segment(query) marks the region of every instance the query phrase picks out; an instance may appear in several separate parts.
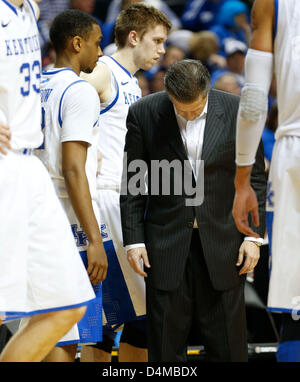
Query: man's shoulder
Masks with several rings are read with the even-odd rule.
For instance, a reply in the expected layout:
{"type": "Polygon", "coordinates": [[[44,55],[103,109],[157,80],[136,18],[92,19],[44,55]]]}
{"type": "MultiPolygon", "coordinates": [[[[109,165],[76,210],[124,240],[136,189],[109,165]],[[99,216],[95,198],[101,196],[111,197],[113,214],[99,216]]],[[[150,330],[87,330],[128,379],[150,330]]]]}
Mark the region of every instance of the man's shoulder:
{"type": "Polygon", "coordinates": [[[138,100],[133,104],[130,107],[130,109],[137,112],[141,110],[147,109],[152,111],[155,110],[156,112],[162,110],[169,105],[170,105],[171,102],[166,92],[165,91],[161,91],[156,93],[150,94],[143,97],[138,100]]]}
{"type": "Polygon", "coordinates": [[[215,89],[211,89],[209,94],[213,96],[217,99],[221,101],[227,101],[235,103],[239,103],[240,99],[240,96],[235,94],[230,93],[223,91],[215,89]]]}

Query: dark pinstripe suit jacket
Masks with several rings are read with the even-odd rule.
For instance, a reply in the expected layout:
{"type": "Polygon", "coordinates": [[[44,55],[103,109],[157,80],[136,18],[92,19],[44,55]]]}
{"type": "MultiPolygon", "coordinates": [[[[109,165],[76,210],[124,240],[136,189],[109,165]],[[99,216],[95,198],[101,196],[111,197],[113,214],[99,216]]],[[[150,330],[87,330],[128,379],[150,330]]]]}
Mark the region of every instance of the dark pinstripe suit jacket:
{"type": "MultiPolygon", "coordinates": [[[[240,97],[211,89],[208,100],[208,109],[205,128],[202,155],[204,162],[204,202],[198,207],[187,207],[185,190],[182,186],[182,195],[174,195],[173,180],[182,174],[171,172],[171,195],[151,195],[151,161],[165,159],[171,162],[176,159],[182,162],[188,161],[171,101],[165,92],[156,93],[141,99],[130,107],[127,122],[127,132],[125,148],[127,155],[127,164],[136,159],[143,159],[148,165],[149,195],[121,195],[120,199],[122,226],[124,245],[145,242],[152,269],[147,270],[149,284],[161,290],[174,290],[181,281],[189,251],[194,219],[196,216],[202,246],[210,277],[215,289],[224,290],[234,287],[240,282],[236,262],[243,235],[237,230],[231,213],[234,195],[236,119],[240,97]]],[[[264,158],[263,147],[261,142],[252,174],[252,185],[258,196],[261,227],[254,229],[263,237],[265,230],[265,211],[266,177],[264,170],[264,158]]],[[[122,186],[124,191],[124,187],[137,173],[128,171],[128,167],[124,161],[122,186]]]]}

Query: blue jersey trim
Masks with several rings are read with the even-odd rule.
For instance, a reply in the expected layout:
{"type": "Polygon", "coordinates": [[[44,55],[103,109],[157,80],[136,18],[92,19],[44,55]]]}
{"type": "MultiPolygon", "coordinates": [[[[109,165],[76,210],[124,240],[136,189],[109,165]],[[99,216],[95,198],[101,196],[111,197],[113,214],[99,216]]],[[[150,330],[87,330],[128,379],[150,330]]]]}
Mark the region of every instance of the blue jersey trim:
{"type": "Polygon", "coordinates": [[[31,9],[36,21],[37,21],[37,19],[36,14],[32,5],[30,1],[31,0],[27,0],[28,3],[31,9]]]}
{"type": "Polygon", "coordinates": [[[274,26],[274,40],[275,40],[277,32],[278,16],[278,0],[274,0],[275,15],[274,26]]]}
{"type": "Polygon", "coordinates": [[[107,56],[110,58],[123,70],[127,73],[130,78],[131,78],[133,77],[130,72],[117,61],[112,57],[111,56],[107,56]]]}
{"type": "Polygon", "coordinates": [[[62,346],[75,344],[82,343],[82,342],[79,338],[78,340],[62,341],[58,342],[55,346],[55,347],[59,347],[62,346]]]}
{"type": "Polygon", "coordinates": [[[14,6],[7,1],[6,0],[2,0],[14,13],[18,16],[17,10],[16,10],[14,6]]]}
{"type": "Polygon", "coordinates": [[[298,315],[300,314],[300,309],[296,310],[297,309],[293,309],[279,308],[267,307],[267,310],[271,312],[276,312],[274,313],[278,312],[281,313],[279,312],[286,313],[294,313],[298,315]]]}
{"type": "Polygon", "coordinates": [[[112,108],[116,103],[119,97],[119,86],[116,80],[117,86],[117,93],[115,98],[110,105],[109,105],[104,109],[100,111],[100,115],[104,114],[106,112],[112,108]]]}
{"type": "Polygon", "coordinates": [[[43,71],[42,74],[45,75],[53,75],[58,73],[62,71],[66,71],[68,70],[74,72],[76,75],[77,77],[78,75],[73,69],[69,68],[60,68],[62,69],[58,69],[53,71],[49,70],[50,71],[43,71]]]}
{"type": "Polygon", "coordinates": [[[73,85],[80,82],[87,82],[84,80],[78,80],[74,82],[70,84],[69,84],[62,94],[59,105],[59,110],[58,119],[60,127],[62,127],[61,109],[62,103],[63,98],[67,90],[73,85]]]}
{"type": "Polygon", "coordinates": [[[0,311],[0,314],[2,315],[9,316],[4,318],[4,322],[9,320],[27,317],[39,314],[51,312],[64,310],[71,309],[87,305],[89,304],[87,303],[95,299],[93,297],[93,299],[82,302],[77,304],[62,306],[53,308],[45,309],[38,310],[29,312],[5,311],[0,311]]]}
{"type": "MultiPolygon", "coordinates": [[[[269,265],[269,278],[271,277],[272,267],[272,237],[273,223],[274,213],[270,211],[267,211],[266,214],[266,223],[268,236],[269,244],[269,256],[270,260],[269,265]]],[[[269,184],[268,182],[268,188],[269,186],[270,182],[269,184]]]]}

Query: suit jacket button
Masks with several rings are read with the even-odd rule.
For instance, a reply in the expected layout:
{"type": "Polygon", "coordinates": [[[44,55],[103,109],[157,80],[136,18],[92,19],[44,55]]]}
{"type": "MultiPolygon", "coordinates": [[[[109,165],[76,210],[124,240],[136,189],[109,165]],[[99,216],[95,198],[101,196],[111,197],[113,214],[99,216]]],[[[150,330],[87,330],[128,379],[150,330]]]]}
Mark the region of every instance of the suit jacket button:
{"type": "Polygon", "coordinates": [[[188,227],[189,228],[193,228],[194,224],[193,222],[189,222],[187,223],[188,227]]]}

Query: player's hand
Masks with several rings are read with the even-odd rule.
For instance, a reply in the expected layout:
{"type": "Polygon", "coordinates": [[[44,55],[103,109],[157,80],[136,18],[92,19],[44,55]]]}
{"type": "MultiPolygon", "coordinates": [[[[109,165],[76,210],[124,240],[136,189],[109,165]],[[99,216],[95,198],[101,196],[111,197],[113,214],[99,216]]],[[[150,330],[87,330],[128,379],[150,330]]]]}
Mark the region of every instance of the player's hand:
{"type": "Polygon", "coordinates": [[[93,243],[90,242],[88,248],[87,252],[88,266],[87,270],[91,283],[95,285],[105,280],[107,273],[108,265],[106,253],[103,245],[102,241],[97,241],[93,243]]]}
{"type": "Polygon", "coordinates": [[[134,271],[138,274],[144,277],[147,277],[147,273],[144,272],[142,265],[142,263],[148,268],[150,268],[150,264],[149,262],[146,248],[142,247],[137,247],[139,248],[134,248],[127,251],[127,258],[129,263],[134,271]]]}
{"type": "Polygon", "coordinates": [[[11,138],[11,134],[10,130],[8,126],[1,123],[0,124],[0,153],[5,154],[7,153],[6,149],[10,149],[11,148],[10,143],[11,138]]]}
{"type": "Polygon", "coordinates": [[[258,204],[256,195],[253,189],[250,185],[247,185],[236,189],[234,201],[232,214],[236,224],[238,230],[247,236],[259,237],[259,235],[253,231],[249,225],[248,216],[249,212],[251,213],[252,221],[255,226],[259,226],[259,221],[258,204]]]}
{"type": "Polygon", "coordinates": [[[240,269],[239,274],[240,275],[247,273],[252,272],[259,260],[260,256],[260,247],[258,246],[253,242],[247,240],[242,243],[239,250],[238,260],[237,261],[236,266],[240,266],[243,262],[244,261],[243,267],[240,269]]]}

